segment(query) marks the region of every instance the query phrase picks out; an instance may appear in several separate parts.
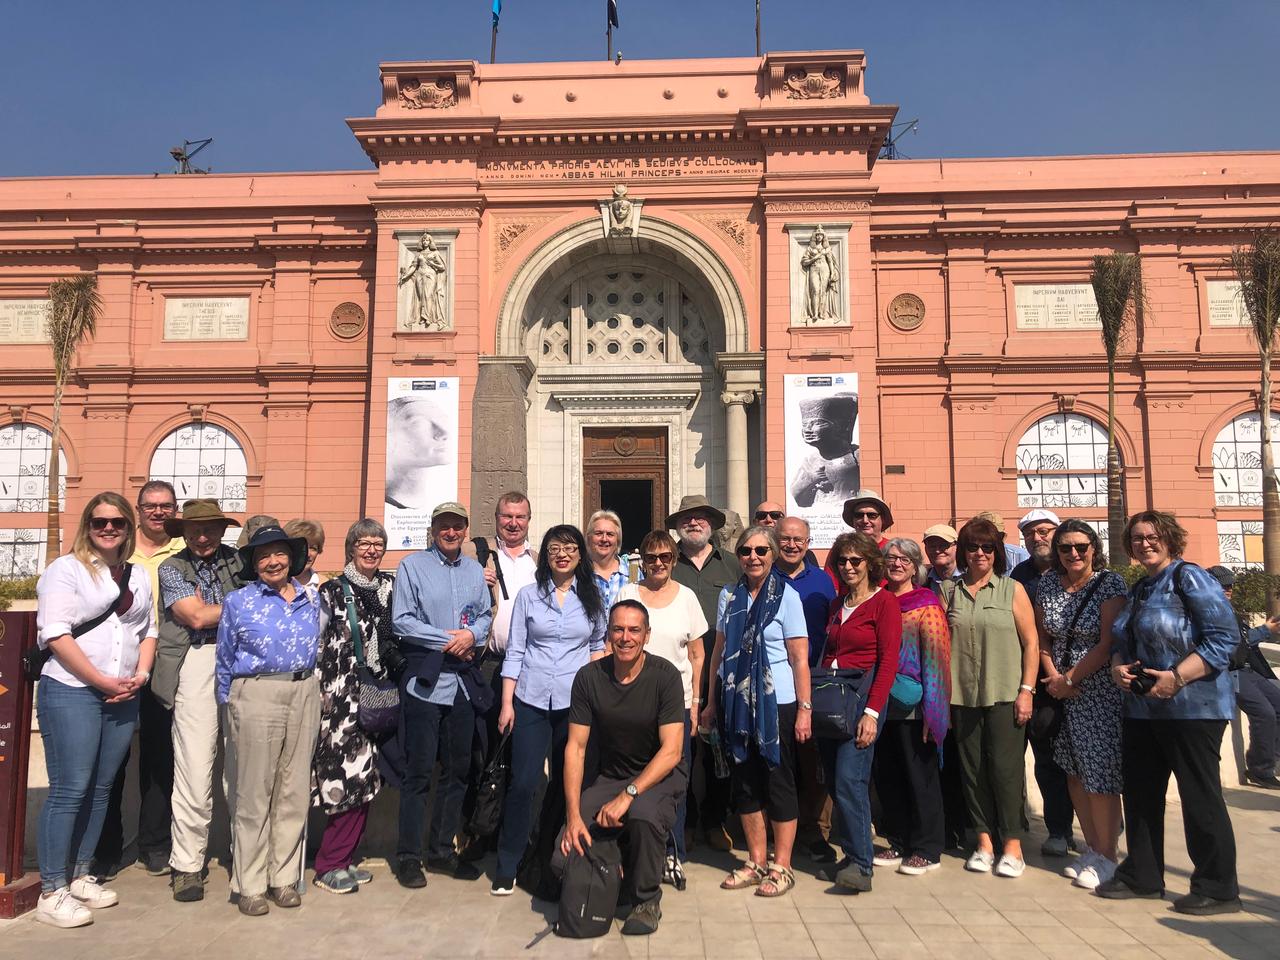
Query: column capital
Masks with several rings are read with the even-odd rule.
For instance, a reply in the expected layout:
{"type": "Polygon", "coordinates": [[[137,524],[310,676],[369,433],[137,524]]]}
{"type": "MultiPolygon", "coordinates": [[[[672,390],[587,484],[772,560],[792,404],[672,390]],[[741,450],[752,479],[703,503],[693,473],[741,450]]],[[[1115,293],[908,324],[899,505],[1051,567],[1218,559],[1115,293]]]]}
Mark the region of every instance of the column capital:
{"type": "Polygon", "coordinates": [[[727,406],[738,405],[745,406],[753,402],[757,396],[757,391],[753,389],[746,390],[726,390],[721,393],[721,402],[727,406]]]}

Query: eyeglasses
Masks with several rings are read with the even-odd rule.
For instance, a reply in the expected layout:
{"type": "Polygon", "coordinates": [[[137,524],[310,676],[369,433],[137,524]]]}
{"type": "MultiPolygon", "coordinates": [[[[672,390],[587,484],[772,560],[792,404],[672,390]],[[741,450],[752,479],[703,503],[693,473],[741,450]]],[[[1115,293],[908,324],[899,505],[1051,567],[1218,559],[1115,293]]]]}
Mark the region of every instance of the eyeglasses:
{"type": "Polygon", "coordinates": [[[865,561],[864,557],[853,555],[838,557],[835,562],[837,567],[842,566],[851,566],[855,568],[860,567],[865,561]]]}
{"type": "Polygon", "coordinates": [[[674,554],[670,552],[664,552],[660,553],[647,553],[642,556],[643,562],[647,564],[655,564],[670,565],[674,559],[674,554]]]}
{"type": "Polygon", "coordinates": [[[124,517],[94,517],[90,519],[90,526],[93,531],[100,532],[109,529],[117,531],[121,531],[129,529],[130,523],[128,519],[124,517]]]}
{"type": "Polygon", "coordinates": [[[137,508],[142,512],[150,514],[153,513],[169,513],[176,512],[176,503],[140,503],[137,508]]]}
{"type": "Polygon", "coordinates": [[[737,554],[739,557],[746,558],[753,554],[758,557],[762,558],[768,556],[771,552],[771,548],[766,545],[759,545],[757,546],[744,546],[737,548],[737,554]]]}
{"type": "Polygon", "coordinates": [[[710,520],[705,516],[698,514],[688,514],[680,519],[680,527],[693,526],[699,526],[703,525],[710,526],[710,520]]]}
{"type": "Polygon", "coordinates": [[[892,555],[885,558],[886,565],[892,567],[902,567],[914,565],[914,561],[907,557],[895,556],[892,555]]]}
{"type": "Polygon", "coordinates": [[[549,557],[569,557],[578,554],[578,547],[574,544],[553,544],[548,547],[546,552],[549,557]]]}
{"type": "Polygon", "coordinates": [[[1131,536],[1130,540],[1131,544],[1138,545],[1148,544],[1151,545],[1157,545],[1162,542],[1162,537],[1158,534],[1144,536],[1135,534],[1131,536]]]}
{"type": "Polygon", "coordinates": [[[1093,544],[1087,543],[1062,543],[1057,546],[1058,553],[1063,555],[1074,554],[1083,557],[1088,553],[1093,544]]]}
{"type": "Polygon", "coordinates": [[[995,545],[992,543],[974,543],[965,546],[965,552],[971,554],[975,554],[980,552],[989,555],[995,554],[995,545]]]}
{"type": "Polygon", "coordinates": [[[775,521],[781,521],[786,515],[781,511],[757,511],[754,516],[755,521],[762,521],[766,519],[771,519],[775,521]]]}
{"type": "Polygon", "coordinates": [[[780,544],[802,546],[808,542],[809,538],[800,536],[782,536],[778,538],[780,544]]]}
{"type": "Polygon", "coordinates": [[[385,552],[386,548],[385,543],[379,540],[359,540],[354,545],[355,551],[363,553],[370,552],[385,552]]]}
{"type": "Polygon", "coordinates": [[[866,511],[855,511],[853,515],[855,519],[875,520],[880,518],[881,514],[877,511],[871,510],[866,511]]]}

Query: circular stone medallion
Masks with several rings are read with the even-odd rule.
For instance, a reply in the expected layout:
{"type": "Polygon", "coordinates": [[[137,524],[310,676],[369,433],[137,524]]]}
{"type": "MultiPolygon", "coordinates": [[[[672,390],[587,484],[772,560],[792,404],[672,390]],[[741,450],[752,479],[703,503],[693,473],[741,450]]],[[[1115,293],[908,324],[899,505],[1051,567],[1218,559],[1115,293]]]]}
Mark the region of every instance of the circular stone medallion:
{"type": "Polygon", "coordinates": [[[365,330],[366,318],[365,312],[361,306],[352,302],[344,302],[335,307],[330,318],[330,329],[335,336],[345,340],[353,339],[361,335],[365,330]]]}
{"type": "Polygon", "coordinates": [[[922,324],[925,316],[925,306],[923,300],[918,296],[912,293],[901,293],[893,298],[889,305],[887,313],[890,323],[896,328],[905,332],[914,330],[922,324]]]}

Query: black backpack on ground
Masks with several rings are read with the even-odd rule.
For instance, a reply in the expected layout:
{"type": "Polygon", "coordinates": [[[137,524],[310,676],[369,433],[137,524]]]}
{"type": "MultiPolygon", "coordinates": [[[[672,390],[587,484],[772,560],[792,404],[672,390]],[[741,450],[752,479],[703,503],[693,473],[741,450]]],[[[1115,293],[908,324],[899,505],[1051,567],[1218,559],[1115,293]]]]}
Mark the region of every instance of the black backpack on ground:
{"type": "Polygon", "coordinates": [[[562,878],[558,920],[555,928],[557,935],[568,938],[581,939],[602,937],[609,933],[618,904],[622,880],[621,856],[617,841],[610,838],[595,838],[583,856],[572,850],[566,861],[562,878]]]}

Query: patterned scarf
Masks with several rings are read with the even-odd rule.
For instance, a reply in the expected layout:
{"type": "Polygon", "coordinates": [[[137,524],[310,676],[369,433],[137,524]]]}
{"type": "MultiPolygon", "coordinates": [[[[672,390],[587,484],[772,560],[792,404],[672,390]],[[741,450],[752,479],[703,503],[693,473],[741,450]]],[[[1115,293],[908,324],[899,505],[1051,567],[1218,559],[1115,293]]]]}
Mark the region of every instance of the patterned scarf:
{"type": "Polygon", "coordinates": [[[368,578],[359,573],[352,561],[343,568],[343,576],[350,584],[358,609],[362,609],[375,625],[377,643],[370,644],[365,637],[364,650],[366,664],[370,670],[376,673],[381,670],[380,651],[384,646],[394,642],[389,607],[393,578],[376,575],[372,578],[368,578]]]}
{"type": "Polygon", "coordinates": [[[903,628],[898,671],[920,681],[922,686],[922,698],[918,709],[926,727],[939,747],[938,754],[940,766],[942,761],[942,744],[950,724],[950,634],[945,612],[935,594],[927,588],[917,588],[899,597],[903,628]]]}
{"type": "Polygon", "coordinates": [[[740,579],[728,601],[726,612],[726,634],[723,658],[724,668],[723,695],[726,735],[735,762],[747,762],[750,744],[754,738],[761,756],[771,769],[780,765],[778,705],[763,634],[766,627],[778,613],[786,586],[785,580],[776,569],[771,569],[752,604],[745,576],[740,579]]]}

